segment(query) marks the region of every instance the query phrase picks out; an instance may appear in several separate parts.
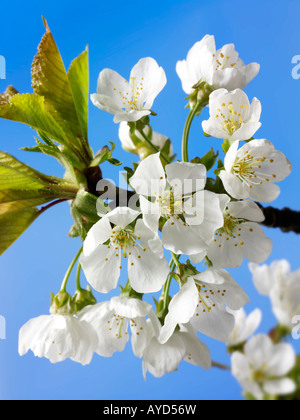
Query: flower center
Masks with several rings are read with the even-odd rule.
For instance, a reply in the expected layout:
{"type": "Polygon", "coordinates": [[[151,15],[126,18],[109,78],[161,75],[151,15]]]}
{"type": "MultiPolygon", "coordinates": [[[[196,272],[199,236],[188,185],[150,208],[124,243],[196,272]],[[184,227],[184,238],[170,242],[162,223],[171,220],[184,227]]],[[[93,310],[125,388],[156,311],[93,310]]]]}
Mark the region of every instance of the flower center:
{"type": "Polygon", "coordinates": [[[122,104],[125,110],[127,111],[134,110],[138,110],[140,107],[139,100],[142,93],[143,87],[143,82],[144,78],[141,78],[140,84],[136,82],[136,77],[132,77],[130,78],[130,82],[129,84],[126,80],[125,83],[128,84],[128,90],[125,89],[123,92],[119,90],[118,92],[116,88],[112,89],[122,98],[122,104]]]}
{"type": "Polygon", "coordinates": [[[245,221],[242,219],[238,219],[229,214],[230,213],[226,210],[224,214],[224,223],[223,227],[216,232],[216,236],[220,236],[223,234],[229,235],[230,237],[235,238],[236,234],[235,231],[237,226],[241,224],[241,223],[245,221]]]}
{"type": "MultiPolygon", "coordinates": [[[[245,124],[242,115],[242,110],[247,110],[248,108],[248,104],[242,105],[240,106],[240,110],[238,111],[234,109],[233,104],[232,102],[229,102],[228,107],[230,118],[227,117],[221,109],[218,109],[218,113],[214,118],[224,120],[220,123],[222,124],[225,131],[231,136],[231,135],[245,124]]],[[[222,102],[222,107],[225,108],[227,104],[223,103],[222,102]]]]}
{"type": "Polygon", "coordinates": [[[126,253],[126,249],[131,246],[135,246],[136,240],[137,238],[132,229],[128,228],[115,227],[112,232],[111,239],[111,243],[115,245],[116,248],[121,249],[126,253]]]}
{"type": "Polygon", "coordinates": [[[183,214],[183,197],[178,195],[175,195],[173,191],[171,190],[167,190],[161,195],[160,195],[156,198],[156,202],[159,206],[161,211],[161,214],[166,217],[177,216],[183,214]]]}
{"type": "Polygon", "coordinates": [[[198,302],[195,315],[198,317],[200,313],[210,313],[216,306],[217,302],[224,298],[228,290],[223,289],[219,286],[217,287],[212,285],[208,285],[204,283],[196,281],[195,279],[195,283],[198,290],[199,299],[198,302]]]}
{"type": "Polygon", "coordinates": [[[216,67],[215,69],[216,71],[220,70],[224,70],[224,69],[229,67],[233,68],[235,67],[237,63],[235,62],[230,62],[230,56],[225,56],[221,51],[217,57],[214,53],[213,55],[216,67]]]}
{"type": "MultiPolygon", "coordinates": [[[[232,168],[232,173],[238,177],[242,181],[251,189],[254,185],[261,185],[265,182],[270,182],[271,176],[274,180],[277,175],[268,173],[263,171],[262,164],[266,161],[266,157],[262,156],[255,157],[251,156],[247,150],[244,153],[245,156],[237,159],[234,164],[232,168]]],[[[272,158],[269,163],[273,163],[272,158]]]]}

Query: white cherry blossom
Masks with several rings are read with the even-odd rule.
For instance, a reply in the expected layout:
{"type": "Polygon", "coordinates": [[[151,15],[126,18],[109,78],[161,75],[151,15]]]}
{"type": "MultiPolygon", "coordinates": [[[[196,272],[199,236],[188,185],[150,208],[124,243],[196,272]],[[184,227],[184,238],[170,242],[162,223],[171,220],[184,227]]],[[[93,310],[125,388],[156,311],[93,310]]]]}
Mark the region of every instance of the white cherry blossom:
{"type": "Polygon", "coordinates": [[[231,202],[229,198],[224,196],[225,203],[227,202],[224,213],[224,226],[216,231],[214,240],[208,248],[207,255],[215,267],[220,267],[235,268],[240,266],[245,258],[252,262],[261,263],[265,261],[270,255],[272,251],[272,240],[266,237],[264,230],[258,223],[264,220],[263,213],[256,203],[246,200],[231,202]]]}
{"type": "Polygon", "coordinates": [[[138,219],[134,227],[131,224],[136,220],[140,213],[127,207],[119,207],[106,215],[91,228],[84,243],[83,252],[80,261],[87,279],[93,288],[102,293],[107,293],[116,288],[122,267],[121,264],[122,258],[127,260],[128,270],[128,274],[132,288],[139,293],[153,293],[159,291],[164,283],[169,272],[169,265],[164,257],[161,242],[157,234],[155,234],[147,227],[142,219],[138,219]]]}
{"type": "Polygon", "coordinates": [[[169,310],[160,334],[160,343],[166,343],[172,335],[177,325],[185,325],[189,323],[198,331],[208,336],[226,343],[234,327],[234,316],[227,311],[225,305],[235,310],[239,309],[249,302],[249,298],[243,290],[224,269],[209,269],[204,272],[189,278],[187,282],[173,298],[169,305],[169,310]]]}
{"type": "Polygon", "coordinates": [[[214,137],[222,139],[227,139],[232,141],[241,140],[248,140],[253,137],[256,132],[260,127],[261,103],[257,98],[254,98],[251,104],[245,92],[239,89],[229,92],[225,89],[219,89],[210,94],[209,100],[209,109],[210,117],[208,121],[203,121],[202,126],[205,133],[214,137]]]}
{"type": "Polygon", "coordinates": [[[51,314],[37,317],[30,320],[20,329],[19,336],[19,353],[21,356],[25,354],[30,350],[38,357],[44,357],[50,360],[51,363],[61,362],[68,358],[83,365],[87,365],[91,362],[93,355],[98,344],[98,337],[93,327],[86,322],[78,319],[72,315],[65,315],[51,314]]]}
{"type": "Polygon", "coordinates": [[[131,332],[131,340],[133,351],[136,357],[142,357],[145,348],[148,342],[147,328],[147,322],[146,317],[152,320],[152,324],[157,334],[159,327],[158,322],[151,305],[138,299],[120,296],[113,298],[109,301],[104,302],[84,308],[80,314],[80,319],[93,326],[98,335],[98,345],[95,352],[101,356],[106,357],[110,357],[116,352],[123,351],[129,339],[128,327],[130,326],[131,332]]]}
{"type": "Polygon", "coordinates": [[[224,224],[218,196],[210,191],[204,191],[206,179],[206,168],[200,164],[177,162],[167,165],[165,171],[160,160],[159,153],[150,156],[141,162],[134,175],[130,180],[130,185],[140,196],[140,205],[144,222],[156,233],[158,229],[159,220],[162,216],[166,221],[162,229],[162,242],[165,248],[177,254],[184,254],[191,255],[201,253],[205,255],[207,248],[213,237],[215,231],[224,224]]]}
{"type": "Polygon", "coordinates": [[[181,80],[183,89],[187,94],[191,94],[198,83],[205,82],[216,89],[223,88],[233,90],[239,88],[244,89],[251,80],[258,74],[260,66],[256,63],[252,63],[247,65],[240,59],[234,45],[230,44],[225,45],[217,51],[214,36],[206,35],[202,40],[194,44],[188,53],[186,60],[177,62],[176,69],[178,75],[181,80]]]}
{"type": "Polygon", "coordinates": [[[166,76],[164,71],[152,57],[142,58],[133,68],[128,81],[121,76],[116,72],[110,69],[106,69],[102,70],[99,76],[97,89],[97,93],[91,95],[91,100],[95,106],[114,115],[114,122],[117,123],[123,121],[134,122],[151,113],[151,108],[156,97],[164,87],[166,83],[166,76]]]}
{"type": "Polygon", "coordinates": [[[233,310],[229,308],[226,308],[227,311],[234,316],[235,320],[235,325],[233,330],[227,342],[227,346],[232,347],[237,346],[244,343],[255,333],[261,322],[262,317],[262,313],[260,309],[256,309],[247,316],[245,310],[242,308],[238,310],[233,310]]]}
{"type": "Polygon", "coordinates": [[[262,295],[269,296],[272,304],[272,308],[273,312],[280,324],[292,329],[294,325],[292,320],[295,316],[300,315],[300,270],[293,271],[292,273],[290,263],[286,260],[278,260],[280,261],[275,261],[270,265],[264,265],[260,266],[256,264],[249,264],[249,268],[253,275],[253,280],[257,289],[262,295]]]}
{"type": "Polygon", "coordinates": [[[198,338],[196,330],[189,324],[181,325],[178,331],[174,332],[166,342],[162,343],[156,334],[152,334],[151,338],[146,347],[143,356],[143,372],[145,380],[147,371],[149,371],[154,377],[161,377],[165,374],[175,371],[183,360],[193,365],[198,366],[206,370],[211,369],[211,361],[210,352],[207,346],[198,338]]]}
{"type": "Polygon", "coordinates": [[[248,341],[244,348],[244,354],[237,352],[233,353],[232,358],[232,373],[239,382],[245,391],[253,396],[258,400],[262,400],[268,396],[271,397],[291,394],[296,388],[295,383],[290,379],[285,376],[295,367],[296,357],[293,347],[286,343],[274,344],[268,336],[263,334],[259,334],[248,341]]]}
{"type": "Polygon", "coordinates": [[[264,139],[252,140],[238,149],[239,145],[238,141],[234,142],[226,155],[224,163],[225,169],[221,171],[219,175],[223,183],[225,190],[233,197],[239,199],[249,198],[256,201],[263,202],[270,202],[276,199],[280,193],[280,187],[274,183],[282,181],[290,174],[292,168],[291,164],[282,152],[275,150],[274,145],[270,142],[264,139]]]}

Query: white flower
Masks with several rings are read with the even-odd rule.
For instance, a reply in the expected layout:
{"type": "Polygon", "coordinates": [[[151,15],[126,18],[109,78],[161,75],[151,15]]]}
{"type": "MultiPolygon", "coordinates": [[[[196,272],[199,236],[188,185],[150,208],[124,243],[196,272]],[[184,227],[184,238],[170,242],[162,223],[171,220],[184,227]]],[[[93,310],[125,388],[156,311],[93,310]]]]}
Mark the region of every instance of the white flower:
{"type": "Polygon", "coordinates": [[[269,257],[272,251],[272,240],[266,237],[263,229],[258,223],[264,221],[264,216],[261,210],[256,203],[246,200],[234,202],[230,202],[230,199],[223,195],[225,204],[224,220],[224,224],[222,228],[216,231],[215,237],[208,249],[207,255],[215,267],[220,267],[235,268],[241,266],[244,258],[256,263],[262,263],[269,257]]]}
{"type": "Polygon", "coordinates": [[[119,296],[120,297],[113,297],[110,301],[101,303],[87,307],[80,312],[80,319],[92,325],[97,332],[98,336],[98,345],[95,351],[101,356],[106,357],[111,357],[117,351],[119,352],[124,350],[125,346],[129,339],[128,328],[130,324],[131,332],[131,341],[134,354],[138,357],[142,357],[145,348],[148,342],[147,327],[146,317],[152,320],[152,324],[157,334],[159,326],[158,322],[151,305],[138,299],[119,296]]]}
{"type": "Polygon", "coordinates": [[[295,367],[296,357],[293,347],[290,344],[282,343],[274,345],[270,338],[265,335],[261,334],[254,337],[247,342],[244,349],[245,354],[237,352],[233,353],[232,358],[232,373],[240,383],[244,390],[259,400],[263,400],[267,396],[271,397],[292,394],[295,390],[295,384],[291,379],[284,377],[295,367]]]}
{"type": "Polygon", "coordinates": [[[211,363],[210,352],[207,346],[199,340],[196,330],[189,324],[184,325],[186,326],[180,326],[180,329],[173,334],[165,343],[161,343],[156,334],[153,334],[146,347],[143,356],[143,373],[145,379],[147,370],[155,377],[161,377],[166,373],[176,371],[180,363],[183,360],[191,364],[199,366],[206,370],[211,369],[211,363]]]}
{"type": "Polygon", "coordinates": [[[253,280],[257,289],[262,295],[269,296],[272,304],[273,312],[280,324],[281,324],[291,329],[293,328],[293,318],[300,313],[300,270],[291,273],[290,263],[286,260],[281,260],[279,261],[274,261],[270,266],[266,265],[260,266],[256,264],[250,264],[249,267],[253,275],[253,280]]]}
{"type": "MultiPolygon", "coordinates": [[[[131,153],[139,154],[139,149],[133,142],[130,135],[130,128],[126,122],[121,122],[119,126],[119,137],[122,144],[123,149],[131,153]]],[[[166,143],[169,139],[165,136],[153,131],[150,126],[146,126],[143,130],[145,134],[151,141],[151,142],[161,150],[162,150],[166,143]]],[[[141,143],[141,145],[145,145],[146,148],[147,146],[140,132],[136,129],[135,135],[141,143]]],[[[173,149],[170,144],[169,159],[173,154],[173,149]]]]}
{"type": "Polygon", "coordinates": [[[219,175],[223,183],[225,190],[233,197],[239,199],[249,198],[261,202],[270,202],[276,199],[280,193],[280,188],[273,182],[279,182],[285,179],[290,173],[292,168],[291,164],[282,152],[275,150],[273,144],[265,139],[253,140],[244,145],[238,150],[239,142],[233,143],[226,155],[224,164],[225,170],[221,171],[219,175]]]}
{"type": "Polygon", "coordinates": [[[236,311],[229,308],[226,308],[227,311],[234,316],[235,320],[235,325],[233,330],[226,344],[230,347],[236,346],[244,343],[254,334],[261,322],[262,316],[260,309],[256,309],[247,316],[244,309],[242,308],[236,311]]]}
{"type": "Polygon", "coordinates": [[[166,175],[160,160],[159,153],[147,157],[141,162],[134,175],[130,180],[130,185],[140,196],[140,205],[145,223],[156,233],[158,229],[159,218],[163,217],[167,220],[162,229],[162,241],[165,248],[177,254],[185,254],[190,255],[201,253],[205,256],[208,245],[212,240],[215,231],[223,225],[223,216],[220,208],[218,195],[204,190],[206,178],[206,168],[200,164],[176,162],[166,166],[166,175]],[[145,197],[151,197],[150,201],[145,197]]]}
{"type": "Polygon", "coordinates": [[[148,57],[140,60],[133,68],[130,75],[129,81],[126,80],[116,72],[110,69],[104,69],[99,76],[97,89],[97,93],[91,95],[91,99],[94,105],[103,110],[115,115],[114,120],[115,124],[122,121],[134,122],[151,113],[151,108],[156,97],[164,87],[166,83],[166,76],[164,71],[153,58],[148,57]]]}
{"type": "Polygon", "coordinates": [[[256,98],[254,98],[251,105],[247,96],[246,93],[239,89],[229,92],[225,89],[219,89],[210,94],[209,100],[209,107],[210,117],[208,121],[203,121],[202,126],[205,133],[220,139],[228,139],[232,141],[241,140],[248,140],[252,138],[261,125],[259,121],[261,113],[261,102],[256,98]]]}
{"type": "Polygon", "coordinates": [[[242,289],[225,270],[208,269],[204,272],[189,278],[187,282],[173,298],[169,305],[169,310],[160,334],[160,342],[163,343],[167,342],[173,333],[177,325],[185,325],[189,323],[198,331],[208,336],[221,341],[226,342],[234,327],[234,316],[227,312],[225,306],[237,310],[249,302],[248,297],[242,289]]]}
{"type": "Polygon", "coordinates": [[[30,320],[20,329],[19,336],[19,353],[21,356],[32,350],[35,356],[42,357],[46,357],[52,363],[61,362],[68,358],[83,365],[90,363],[98,343],[98,338],[96,332],[93,327],[86,322],[82,321],[71,315],[62,315],[52,314],[37,317],[30,320]]]}
{"type": "Polygon", "coordinates": [[[257,74],[259,70],[259,64],[253,63],[247,65],[239,58],[237,53],[233,44],[229,44],[216,51],[216,48],[214,36],[206,35],[203,39],[195,44],[190,50],[186,60],[177,62],[176,69],[178,75],[182,82],[183,90],[188,94],[192,93],[195,85],[204,82],[212,86],[216,89],[221,88],[225,88],[229,90],[233,90],[238,88],[243,89],[257,74]]]}
{"type": "Polygon", "coordinates": [[[116,288],[122,266],[121,265],[122,257],[128,260],[128,274],[130,283],[133,289],[139,293],[153,293],[159,291],[166,280],[169,273],[169,265],[164,257],[161,242],[157,234],[155,235],[145,224],[142,219],[138,219],[134,227],[132,225],[140,213],[129,208],[125,207],[118,207],[105,216],[91,228],[84,243],[83,252],[80,261],[88,282],[98,291],[103,293],[107,293],[116,288]],[[113,229],[110,224],[114,225],[113,229]]]}

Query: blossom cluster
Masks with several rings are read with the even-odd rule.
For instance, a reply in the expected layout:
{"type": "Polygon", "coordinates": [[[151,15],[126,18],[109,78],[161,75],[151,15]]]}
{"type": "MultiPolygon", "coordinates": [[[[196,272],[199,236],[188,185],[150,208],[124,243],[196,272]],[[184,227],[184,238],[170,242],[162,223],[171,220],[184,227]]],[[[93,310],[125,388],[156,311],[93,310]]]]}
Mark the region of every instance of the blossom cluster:
{"type": "MultiPolygon", "coordinates": [[[[97,93],[91,95],[91,101],[97,107],[114,115],[114,122],[119,124],[119,136],[123,149],[140,156],[140,160],[128,177],[128,185],[137,198],[138,206],[107,207],[106,213],[99,213],[100,220],[91,227],[84,242],[79,261],[88,282],[94,291],[105,294],[115,290],[119,284],[122,290],[120,295],[99,303],[87,299],[78,311],[73,309],[73,300],[56,299],[50,314],[29,321],[20,331],[19,352],[23,355],[30,349],[39,357],[45,356],[53,363],[70,358],[85,365],[91,362],[94,353],[109,358],[116,352],[122,351],[130,338],[134,354],[142,360],[144,376],[148,371],[157,378],[176,369],[182,360],[209,370],[212,363],[209,349],[200,337],[207,336],[233,346],[246,340],[256,327],[257,318],[250,332],[236,330],[236,316],[250,300],[242,287],[234,280],[228,270],[241,266],[245,258],[253,264],[260,264],[267,260],[272,251],[272,242],[266,235],[260,224],[264,221],[264,214],[257,202],[268,203],[276,199],[281,191],[277,184],[291,173],[291,162],[267,139],[253,139],[261,124],[261,103],[256,97],[251,102],[243,90],[259,71],[258,63],[244,64],[232,44],[226,45],[217,51],[213,36],[207,35],[193,46],[184,60],[177,63],[176,70],[188,98],[191,116],[196,116],[207,105],[210,117],[201,123],[205,136],[219,138],[224,154],[224,162],[221,158],[212,184],[209,172],[216,161],[210,166],[204,158],[199,161],[175,160],[169,138],[152,130],[149,117],[156,115],[152,108],[156,97],[163,89],[167,80],[164,71],[152,57],[143,58],[134,66],[127,80],[113,70],[103,69],[99,75],[97,93]],[[147,294],[161,293],[155,308],[148,302],[147,294]],[[121,272],[129,279],[126,286],[120,284],[121,272]],[[171,297],[170,286],[174,279],[177,291],[171,297]]],[[[276,363],[278,353],[266,338],[260,337],[254,342],[249,342],[243,356],[235,356],[234,371],[241,369],[246,372],[246,356],[252,357],[259,339],[266,359],[273,350],[272,373],[276,374],[280,368],[276,363]]],[[[265,388],[269,391],[277,387],[268,381],[265,388]]]]}

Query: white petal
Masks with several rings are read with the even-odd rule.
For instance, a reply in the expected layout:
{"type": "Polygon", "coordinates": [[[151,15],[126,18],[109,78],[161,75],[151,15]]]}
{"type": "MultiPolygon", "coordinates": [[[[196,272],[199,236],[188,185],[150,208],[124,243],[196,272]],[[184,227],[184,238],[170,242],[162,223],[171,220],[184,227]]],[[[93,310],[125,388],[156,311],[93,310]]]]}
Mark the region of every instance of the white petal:
{"type": "Polygon", "coordinates": [[[105,217],[104,217],[94,225],[92,227],[88,233],[88,234],[84,242],[84,244],[83,251],[85,256],[87,256],[91,254],[98,246],[99,245],[104,243],[108,240],[111,235],[112,229],[109,220],[105,217]]]}
{"type": "Polygon", "coordinates": [[[117,207],[105,216],[111,223],[122,228],[126,228],[129,225],[139,216],[140,212],[139,212],[127,207],[117,207]]]}
{"type": "Polygon", "coordinates": [[[184,360],[189,363],[199,366],[208,371],[211,367],[211,362],[210,351],[208,347],[199,339],[195,330],[191,326],[187,332],[180,330],[180,336],[184,343],[186,351],[186,356],[185,354],[184,360]]]}
{"type": "Polygon", "coordinates": [[[231,215],[236,218],[240,219],[244,219],[255,222],[263,222],[265,219],[264,215],[262,211],[257,204],[251,201],[247,200],[243,200],[243,201],[234,202],[230,202],[228,205],[228,210],[230,214],[231,215]]]}
{"type": "Polygon", "coordinates": [[[279,377],[288,374],[292,370],[296,363],[296,356],[295,352],[293,348],[290,344],[286,343],[281,343],[274,346],[273,351],[268,362],[267,372],[271,376],[279,377]]]}
{"type": "Polygon", "coordinates": [[[241,231],[241,236],[243,253],[244,257],[250,261],[258,264],[263,262],[268,259],[272,251],[273,245],[271,238],[267,238],[261,226],[256,223],[247,222],[240,225],[241,231]]]}
{"type": "Polygon", "coordinates": [[[161,343],[167,342],[171,335],[172,335],[177,324],[184,324],[188,323],[194,314],[198,301],[198,292],[195,283],[192,277],[187,282],[173,298],[169,305],[169,311],[165,319],[165,323],[161,330],[161,334],[159,339],[161,343]]]}
{"type": "Polygon", "coordinates": [[[143,360],[143,366],[144,378],[146,375],[147,369],[154,377],[162,377],[165,373],[169,373],[175,371],[182,360],[185,354],[185,347],[183,342],[181,339],[179,334],[174,334],[167,343],[163,344],[159,343],[155,337],[153,338],[148,346],[145,350],[143,360]]]}
{"type": "Polygon", "coordinates": [[[246,343],[244,351],[246,356],[251,364],[255,370],[262,370],[263,366],[267,365],[273,350],[273,344],[271,340],[267,335],[263,334],[259,334],[253,337],[246,343]]]}
{"type": "Polygon", "coordinates": [[[121,258],[121,253],[113,247],[108,247],[104,245],[99,245],[90,255],[86,256],[82,254],[80,260],[84,273],[88,281],[94,289],[102,293],[109,293],[112,289],[116,288],[120,274],[121,258]]]}
{"type": "Polygon", "coordinates": [[[135,79],[135,87],[139,87],[140,97],[140,105],[143,105],[147,109],[151,109],[155,98],[161,91],[165,86],[167,81],[165,73],[161,66],[160,68],[156,62],[152,57],[148,57],[140,60],[133,68],[130,75],[131,87],[133,79],[135,79]]]}
{"type": "Polygon", "coordinates": [[[183,254],[190,255],[197,254],[207,249],[207,245],[201,238],[194,227],[184,224],[181,219],[177,219],[176,217],[172,217],[167,221],[163,227],[162,232],[162,241],[165,248],[177,254],[183,254]]]}
{"type": "Polygon", "coordinates": [[[131,186],[138,194],[143,195],[149,197],[159,195],[160,191],[164,191],[166,183],[165,178],[165,173],[162,165],[160,159],[160,154],[158,153],[149,156],[141,162],[136,171],[134,175],[129,180],[131,186]]]}
{"type": "Polygon", "coordinates": [[[285,378],[277,380],[272,380],[264,382],[263,387],[265,392],[270,395],[275,396],[287,395],[291,394],[296,391],[296,386],[295,382],[288,378],[285,378]]]}
{"type": "Polygon", "coordinates": [[[204,165],[200,164],[195,164],[187,162],[175,162],[166,166],[167,179],[169,183],[173,186],[175,191],[178,190],[181,196],[190,194],[204,189],[206,181],[206,169],[204,165]]]}
{"type": "Polygon", "coordinates": [[[138,299],[119,296],[111,298],[111,306],[116,313],[121,316],[131,319],[139,317],[145,317],[149,314],[152,309],[151,305],[138,299]]]}
{"type": "Polygon", "coordinates": [[[159,291],[166,280],[169,273],[169,266],[165,258],[161,258],[160,256],[152,252],[150,248],[143,248],[140,246],[135,246],[128,249],[128,273],[130,284],[135,291],[139,293],[154,293],[159,291]]]}

